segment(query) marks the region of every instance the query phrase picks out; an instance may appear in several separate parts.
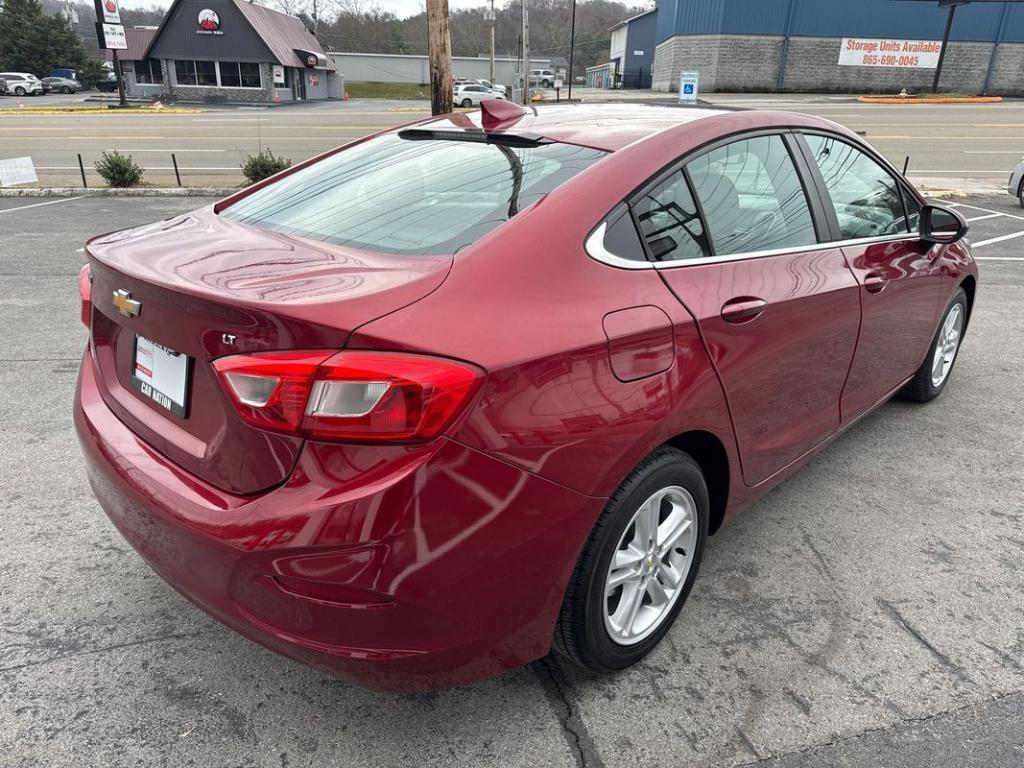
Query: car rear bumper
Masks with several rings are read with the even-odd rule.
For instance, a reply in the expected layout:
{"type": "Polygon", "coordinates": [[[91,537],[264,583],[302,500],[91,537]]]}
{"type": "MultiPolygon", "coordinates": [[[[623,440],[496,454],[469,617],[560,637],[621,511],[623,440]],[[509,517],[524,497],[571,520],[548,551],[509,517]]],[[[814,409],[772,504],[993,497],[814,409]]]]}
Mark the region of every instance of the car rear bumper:
{"type": "Polygon", "coordinates": [[[566,583],[587,533],[605,500],[584,496],[444,438],[424,447],[307,444],[288,480],[273,490],[255,497],[233,496],[181,470],[133,434],[106,406],[97,385],[90,353],[82,363],[74,414],[91,484],[99,503],[125,538],[169,584],[220,621],[268,648],[369,688],[397,691],[431,690],[467,683],[532,661],[546,654],[566,583]]]}

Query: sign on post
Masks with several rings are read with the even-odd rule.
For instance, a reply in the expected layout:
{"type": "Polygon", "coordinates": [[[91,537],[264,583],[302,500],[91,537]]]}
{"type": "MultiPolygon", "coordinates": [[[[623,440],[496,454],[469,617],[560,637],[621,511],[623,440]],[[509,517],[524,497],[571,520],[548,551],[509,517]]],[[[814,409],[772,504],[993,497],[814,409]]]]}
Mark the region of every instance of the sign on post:
{"type": "Polygon", "coordinates": [[[698,99],[699,85],[699,72],[682,72],[680,76],[679,101],[681,103],[696,104],[698,99]]]}
{"type": "Polygon", "coordinates": [[[94,0],[97,21],[108,24],[115,24],[119,25],[122,23],[119,12],[119,0],[94,0]]]}
{"type": "Polygon", "coordinates": [[[123,26],[119,24],[111,24],[96,22],[97,36],[100,47],[105,49],[114,50],[127,50],[127,45],[125,32],[123,26]]]}
{"type": "Polygon", "coordinates": [[[17,184],[32,183],[37,182],[38,178],[31,157],[17,157],[19,158],[0,159],[0,186],[9,186],[17,184]]]}
{"type": "Polygon", "coordinates": [[[838,64],[842,66],[862,66],[888,68],[910,68],[933,69],[937,67],[942,48],[941,41],[921,40],[851,38],[842,38],[838,64]]]}

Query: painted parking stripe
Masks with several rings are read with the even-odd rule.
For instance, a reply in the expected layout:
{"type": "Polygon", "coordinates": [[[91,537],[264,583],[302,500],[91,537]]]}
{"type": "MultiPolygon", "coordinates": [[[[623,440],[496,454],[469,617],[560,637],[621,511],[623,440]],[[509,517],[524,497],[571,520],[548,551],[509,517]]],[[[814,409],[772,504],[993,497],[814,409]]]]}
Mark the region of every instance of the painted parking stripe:
{"type": "Polygon", "coordinates": [[[974,256],[975,260],[996,261],[1024,262],[1024,257],[1008,257],[986,256],[974,256]]]}
{"type": "Polygon", "coordinates": [[[51,205],[68,202],[75,200],[81,199],[85,196],[75,196],[77,197],[63,198],[58,200],[54,200],[26,205],[13,208],[4,209],[0,210],[0,214],[8,213],[32,208],[51,205]]]}
{"type": "Polygon", "coordinates": [[[949,207],[962,207],[985,212],[988,213],[999,213],[1003,216],[1015,219],[1024,220],[1024,216],[1002,212],[963,203],[948,203],[949,207]]]}
{"type": "Polygon", "coordinates": [[[1005,216],[1001,213],[993,213],[979,216],[971,217],[966,219],[967,222],[972,222],[985,220],[1005,216]]]}
{"type": "Polygon", "coordinates": [[[1024,231],[1022,231],[996,237],[989,239],[972,243],[972,247],[976,248],[1013,239],[1021,237],[1024,237],[1024,231]]]}

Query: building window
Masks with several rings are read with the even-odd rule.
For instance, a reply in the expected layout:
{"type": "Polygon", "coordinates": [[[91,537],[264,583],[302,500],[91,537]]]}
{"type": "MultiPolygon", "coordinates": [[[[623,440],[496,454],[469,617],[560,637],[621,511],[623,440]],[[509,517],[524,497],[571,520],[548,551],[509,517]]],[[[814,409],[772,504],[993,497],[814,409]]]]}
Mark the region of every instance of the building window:
{"type": "Polygon", "coordinates": [[[176,78],[179,85],[218,86],[216,61],[209,61],[175,60],[175,67],[176,78]]]}
{"type": "Polygon", "coordinates": [[[134,62],[136,82],[140,84],[163,84],[162,70],[160,60],[147,59],[134,62]]]}
{"type": "Polygon", "coordinates": [[[259,63],[222,61],[218,62],[221,86],[226,87],[261,88],[262,84],[260,67],[259,63]]]}

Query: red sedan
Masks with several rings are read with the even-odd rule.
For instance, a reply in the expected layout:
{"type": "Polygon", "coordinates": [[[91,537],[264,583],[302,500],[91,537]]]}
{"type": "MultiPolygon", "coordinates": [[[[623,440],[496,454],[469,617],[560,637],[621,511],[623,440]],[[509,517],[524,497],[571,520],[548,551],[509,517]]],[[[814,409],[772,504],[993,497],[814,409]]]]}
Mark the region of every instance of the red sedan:
{"type": "Polygon", "coordinates": [[[957,212],[928,204],[890,164],[845,128],[809,115],[616,105],[522,108],[485,101],[483,113],[430,119],[349,144],[195,212],[90,240],[80,282],[90,338],[79,378],[75,417],[93,491],[120,532],[169,583],[216,618],[267,647],[363,685],[388,690],[421,690],[461,684],[542,658],[553,647],[591,670],[612,671],[640,661],[669,630],[695,581],[707,536],[894,393],[923,402],[939,396],[949,379],[974,303],[978,275],[957,212]]]}

